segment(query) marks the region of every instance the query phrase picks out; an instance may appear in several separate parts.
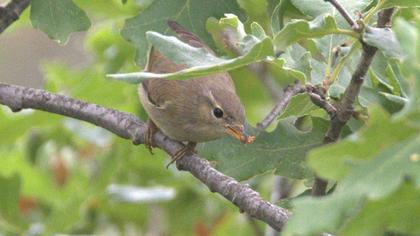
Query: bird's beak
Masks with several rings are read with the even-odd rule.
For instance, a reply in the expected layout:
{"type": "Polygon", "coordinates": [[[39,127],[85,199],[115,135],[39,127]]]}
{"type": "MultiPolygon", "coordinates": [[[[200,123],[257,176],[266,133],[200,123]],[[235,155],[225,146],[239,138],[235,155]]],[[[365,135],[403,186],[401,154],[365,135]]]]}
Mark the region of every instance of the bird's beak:
{"type": "Polygon", "coordinates": [[[251,143],[255,140],[255,136],[250,136],[245,133],[243,125],[229,125],[229,124],[225,126],[227,133],[229,134],[240,141],[245,144],[249,144],[251,143]]]}

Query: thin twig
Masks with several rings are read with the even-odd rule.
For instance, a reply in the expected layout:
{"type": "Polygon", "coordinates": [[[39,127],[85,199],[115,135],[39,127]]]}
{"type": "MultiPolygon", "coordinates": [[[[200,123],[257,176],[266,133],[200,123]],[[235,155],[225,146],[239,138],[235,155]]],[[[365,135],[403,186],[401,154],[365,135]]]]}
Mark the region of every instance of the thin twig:
{"type": "Polygon", "coordinates": [[[346,21],[347,21],[354,31],[358,32],[360,31],[360,27],[359,26],[353,19],[349,14],[345,8],[336,0],[323,0],[327,2],[328,2],[334,6],[336,8],[346,21]]]}
{"type": "Polygon", "coordinates": [[[311,85],[307,84],[306,87],[306,91],[308,95],[309,95],[312,102],[319,107],[323,109],[328,113],[330,117],[334,117],[336,115],[337,111],[336,107],[327,101],[327,100],[323,93],[317,88],[311,85]]]}
{"type": "MultiPolygon", "coordinates": [[[[144,135],[147,129],[145,124],[133,115],[115,110],[110,109],[94,104],[84,102],[61,95],[50,93],[43,90],[24,87],[0,83],[0,104],[7,106],[16,112],[28,108],[35,109],[71,117],[88,122],[108,130],[123,138],[131,140],[134,143],[144,143],[144,135]]],[[[178,161],[178,169],[189,172],[203,183],[213,192],[218,193],[237,206],[241,212],[245,212],[255,218],[264,221],[275,229],[280,231],[288,219],[290,215],[289,211],[263,200],[258,193],[246,185],[241,184],[234,179],[221,173],[214,169],[208,161],[195,154],[186,157],[178,161]]],[[[154,136],[154,143],[160,148],[172,156],[179,150],[185,146],[183,144],[172,140],[160,132],[157,132],[154,136]]]]}
{"type": "MultiPolygon", "coordinates": [[[[336,142],[341,134],[342,129],[351,117],[353,114],[353,105],[358,96],[366,74],[378,49],[362,42],[362,46],[363,52],[359,63],[355,71],[352,76],[351,80],[343,95],[343,99],[336,105],[337,111],[335,116],[331,118],[330,126],[324,138],[324,143],[326,144],[336,142]]],[[[318,196],[325,195],[327,185],[327,181],[319,177],[316,177],[314,185],[312,189],[312,196],[318,196]]],[[[390,23],[394,8],[386,9],[379,13],[377,26],[381,28],[386,27],[390,23]]]]}
{"type": "Polygon", "coordinates": [[[290,101],[293,96],[299,93],[301,93],[305,91],[304,87],[298,82],[293,85],[286,88],[281,99],[279,100],[267,116],[259,123],[258,123],[256,128],[259,130],[263,130],[267,128],[274,120],[286,107],[290,101]]]}
{"type": "Polygon", "coordinates": [[[0,7],[0,33],[1,33],[15,21],[17,20],[23,11],[24,10],[29,6],[30,2],[30,0],[13,0],[4,7],[0,7]]]}

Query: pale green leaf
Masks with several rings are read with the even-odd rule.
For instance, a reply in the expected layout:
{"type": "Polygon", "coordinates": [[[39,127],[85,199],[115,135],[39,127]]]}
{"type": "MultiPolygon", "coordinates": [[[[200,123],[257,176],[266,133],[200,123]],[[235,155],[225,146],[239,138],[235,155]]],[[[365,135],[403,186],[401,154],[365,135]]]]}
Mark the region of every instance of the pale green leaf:
{"type": "Polygon", "coordinates": [[[134,44],[137,49],[137,58],[136,60],[138,64],[144,64],[149,46],[147,43],[145,33],[151,30],[156,31],[160,33],[164,33],[168,32],[167,20],[174,20],[181,24],[192,32],[196,34],[208,44],[211,44],[210,35],[206,32],[205,27],[206,20],[210,17],[221,18],[226,13],[231,13],[237,15],[242,19],[243,19],[241,11],[236,1],[231,0],[227,1],[223,0],[214,0],[210,1],[204,0],[173,0],[169,1],[165,0],[154,0],[152,4],[137,16],[126,20],[122,33],[123,37],[134,44]]]}
{"type": "Polygon", "coordinates": [[[278,59],[270,60],[266,61],[267,66],[273,75],[273,79],[277,81],[282,85],[286,86],[292,84],[297,81],[299,81],[302,83],[306,83],[307,81],[306,75],[300,71],[286,66],[286,64],[285,66],[286,60],[282,58],[276,58],[278,59]]]}
{"type": "Polygon", "coordinates": [[[401,47],[404,52],[408,57],[407,59],[411,61],[416,61],[420,60],[420,38],[419,34],[420,34],[413,25],[406,21],[401,18],[397,18],[395,21],[393,29],[395,32],[397,38],[400,43],[401,47]]]}
{"type": "Polygon", "coordinates": [[[248,18],[248,22],[258,22],[262,27],[263,28],[268,31],[270,30],[269,18],[267,10],[267,0],[237,0],[238,4],[240,5],[242,9],[244,9],[247,14],[248,18]]]}
{"type": "MultiPolygon", "coordinates": [[[[343,17],[338,12],[330,3],[326,1],[300,0],[291,0],[292,4],[304,14],[310,16],[314,18],[323,15],[328,14],[333,15],[336,19],[340,27],[345,27],[349,28],[350,27],[343,17]]],[[[340,0],[339,2],[343,7],[345,9],[350,13],[357,11],[361,11],[360,12],[372,2],[372,0],[340,0]]]]}
{"type": "Polygon", "coordinates": [[[212,17],[207,20],[206,25],[207,30],[212,36],[213,40],[219,49],[220,49],[229,56],[233,57],[243,53],[239,51],[240,49],[239,47],[240,43],[246,35],[244,26],[237,16],[232,14],[225,14],[225,17],[218,20],[212,17]],[[226,43],[227,39],[229,43],[226,43]]]}
{"type": "Polygon", "coordinates": [[[413,125],[420,127],[420,69],[419,65],[420,61],[420,44],[418,41],[420,37],[420,27],[418,24],[416,29],[416,27],[401,19],[397,19],[395,27],[396,31],[397,37],[401,44],[404,51],[407,53],[408,57],[402,62],[401,66],[404,72],[404,76],[407,80],[409,84],[408,98],[408,102],[402,111],[397,115],[401,118],[404,117],[409,119],[413,125]]]}
{"type": "Polygon", "coordinates": [[[326,35],[336,33],[341,33],[337,27],[335,20],[332,16],[320,16],[311,21],[301,20],[296,20],[289,23],[274,37],[273,42],[277,50],[285,50],[287,46],[288,46],[302,39],[313,38],[321,37],[326,35]]]}
{"type": "Polygon", "coordinates": [[[383,51],[385,55],[391,58],[396,58],[401,59],[403,56],[400,45],[395,36],[392,30],[387,28],[378,28],[367,26],[365,26],[365,32],[363,35],[363,41],[368,44],[372,46],[376,47],[383,51]]]}
{"type": "Polygon", "coordinates": [[[184,78],[197,77],[230,70],[256,62],[260,61],[273,54],[273,48],[271,39],[267,38],[260,40],[251,35],[244,38],[243,43],[243,50],[245,54],[235,58],[227,59],[217,57],[203,48],[197,48],[189,45],[172,36],[165,36],[155,32],[148,32],[147,37],[151,44],[161,52],[169,59],[176,63],[186,65],[188,68],[173,73],[159,74],[147,72],[142,72],[123,74],[118,74],[108,75],[109,78],[126,81],[132,83],[139,83],[145,79],[154,78],[184,78]]]}
{"type": "Polygon", "coordinates": [[[33,0],[31,3],[31,11],[30,18],[33,26],[45,32],[49,37],[58,41],[59,43],[64,44],[68,39],[70,33],[74,32],[87,30],[90,26],[90,21],[85,12],[82,10],[70,0],[33,0]]]}

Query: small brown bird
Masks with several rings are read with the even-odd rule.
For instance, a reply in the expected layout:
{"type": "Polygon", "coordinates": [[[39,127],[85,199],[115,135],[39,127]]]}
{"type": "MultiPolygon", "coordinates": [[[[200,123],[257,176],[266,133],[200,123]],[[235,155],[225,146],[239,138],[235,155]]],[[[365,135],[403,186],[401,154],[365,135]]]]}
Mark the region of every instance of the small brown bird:
{"type": "MultiPolygon", "coordinates": [[[[145,144],[152,152],[154,134],[159,129],[170,138],[182,142],[188,142],[186,146],[175,154],[168,166],[191,152],[195,154],[195,147],[198,142],[204,142],[219,139],[228,133],[246,144],[253,142],[256,137],[246,135],[244,131],[245,113],[244,108],[237,94],[232,80],[228,73],[221,73],[213,75],[185,80],[168,80],[157,78],[150,79],[140,84],[138,91],[141,103],[149,116],[148,129],[145,135],[145,144]]],[[[151,48],[149,55],[146,71],[157,73],[170,73],[186,68],[182,65],[178,65],[165,58],[156,48],[151,48]]],[[[191,33],[174,21],[168,21],[168,25],[177,35],[183,41],[194,47],[205,48],[210,52],[215,53],[195,35],[191,33]]]]}

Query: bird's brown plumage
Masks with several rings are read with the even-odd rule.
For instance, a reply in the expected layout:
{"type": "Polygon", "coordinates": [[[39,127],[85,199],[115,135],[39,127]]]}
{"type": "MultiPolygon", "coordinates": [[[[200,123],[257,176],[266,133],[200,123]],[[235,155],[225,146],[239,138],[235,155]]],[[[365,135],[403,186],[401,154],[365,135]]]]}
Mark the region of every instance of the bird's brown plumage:
{"type": "MultiPolygon", "coordinates": [[[[220,73],[203,77],[184,80],[169,80],[154,78],[144,82],[139,87],[140,99],[151,120],[167,135],[173,139],[180,141],[199,142],[203,142],[219,138],[226,134],[226,128],[220,119],[215,118],[212,112],[215,107],[220,107],[224,112],[226,117],[223,118],[223,122],[228,123],[243,125],[245,119],[244,108],[236,94],[233,82],[228,73],[220,73]]],[[[168,73],[175,72],[186,67],[175,64],[165,57],[156,49],[153,48],[150,51],[146,70],[150,72],[159,73],[168,73]]],[[[181,26],[175,22],[168,22],[168,24],[181,40],[195,47],[199,47],[206,48],[209,52],[213,53],[210,48],[206,45],[195,35],[187,31],[181,26]]]]}

